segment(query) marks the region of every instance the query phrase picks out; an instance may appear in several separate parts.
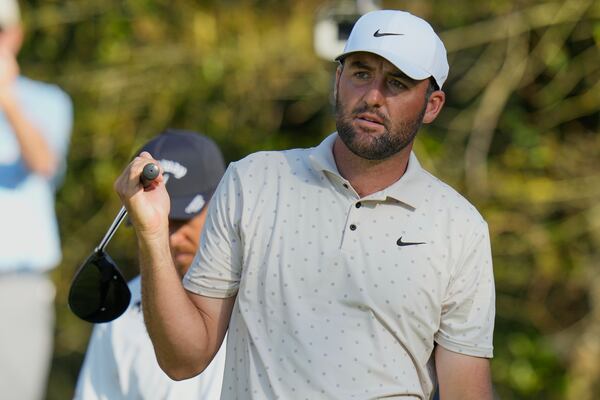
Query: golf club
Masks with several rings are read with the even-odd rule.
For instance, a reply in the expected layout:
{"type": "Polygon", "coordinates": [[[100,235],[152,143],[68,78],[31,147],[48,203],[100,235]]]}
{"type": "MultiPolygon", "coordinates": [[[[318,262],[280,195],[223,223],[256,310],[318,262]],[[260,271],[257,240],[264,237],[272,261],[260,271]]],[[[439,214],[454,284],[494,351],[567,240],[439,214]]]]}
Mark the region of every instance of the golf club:
{"type": "MultiPolygon", "coordinates": [[[[94,323],[110,322],[120,316],[127,308],[130,302],[131,294],[126,281],[115,263],[105,251],[105,248],[114,235],[127,213],[126,208],[122,207],[99,244],[83,263],[76,273],[70,287],[68,299],[69,306],[73,313],[83,320],[94,323]]],[[[159,174],[159,167],[153,163],[149,163],[144,166],[140,179],[143,186],[148,187],[159,174]]]]}

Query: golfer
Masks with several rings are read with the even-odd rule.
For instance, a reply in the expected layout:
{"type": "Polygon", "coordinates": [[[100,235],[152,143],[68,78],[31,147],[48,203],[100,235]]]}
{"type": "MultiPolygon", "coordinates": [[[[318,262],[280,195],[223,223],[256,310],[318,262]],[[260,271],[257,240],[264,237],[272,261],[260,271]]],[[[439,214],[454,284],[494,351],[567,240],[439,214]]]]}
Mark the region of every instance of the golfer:
{"type": "Polygon", "coordinates": [[[494,282],[487,224],[474,207],[454,190],[424,170],[412,150],[415,137],[422,123],[433,122],[446,102],[442,88],[449,72],[444,44],[426,21],[406,12],[383,10],[362,15],[352,30],[336,72],[335,90],[337,131],[314,148],[257,153],[230,164],[210,204],[199,252],[181,284],[168,247],[169,198],[162,181],[151,191],[142,191],[138,175],[151,157],[145,152],[129,165],[114,185],[129,213],[138,236],[143,287],[143,306],[149,332],[162,368],[176,380],[199,374],[210,362],[228,331],[227,354],[222,399],[430,399],[438,383],[442,400],[491,399],[490,367],[495,306],[494,282]]]}
{"type": "MultiPolygon", "coordinates": [[[[129,282],[132,298],[129,307],[123,315],[113,322],[95,325],[76,387],[75,400],[101,400],[150,399],[173,400],[189,399],[218,400],[220,396],[225,358],[224,347],[218,351],[209,366],[199,376],[180,382],[173,381],[159,367],[143,319],[141,299],[142,295],[141,281],[139,276],[129,282]]],[[[169,234],[169,247],[173,266],[181,279],[191,264],[199,242],[207,211],[207,205],[224,171],[223,157],[217,145],[207,137],[193,132],[167,130],[147,143],[142,149],[153,155],[160,163],[168,192],[171,204],[168,218],[169,234]]]]}

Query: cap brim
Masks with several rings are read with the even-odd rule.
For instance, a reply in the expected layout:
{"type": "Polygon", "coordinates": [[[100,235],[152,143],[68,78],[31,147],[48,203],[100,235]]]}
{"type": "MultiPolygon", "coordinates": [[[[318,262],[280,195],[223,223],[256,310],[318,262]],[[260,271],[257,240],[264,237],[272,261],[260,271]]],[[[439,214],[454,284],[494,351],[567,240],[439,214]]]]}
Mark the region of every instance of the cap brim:
{"type": "Polygon", "coordinates": [[[340,54],[335,60],[339,61],[351,54],[362,52],[368,52],[383,57],[395,66],[401,71],[409,77],[416,80],[422,80],[431,77],[431,73],[416,66],[409,61],[401,58],[394,54],[378,48],[372,48],[364,47],[366,48],[354,49],[351,51],[340,54]]]}
{"type": "Polygon", "coordinates": [[[209,193],[198,193],[187,196],[180,196],[176,198],[171,198],[171,206],[169,216],[170,219],[181,220],[189,220],[201,212],[206,206],[213,192],[209,193]],[[202,196],[204,201],[200,206],[197,201],[195,205],[192,204],[198,196],[202,196]]]}

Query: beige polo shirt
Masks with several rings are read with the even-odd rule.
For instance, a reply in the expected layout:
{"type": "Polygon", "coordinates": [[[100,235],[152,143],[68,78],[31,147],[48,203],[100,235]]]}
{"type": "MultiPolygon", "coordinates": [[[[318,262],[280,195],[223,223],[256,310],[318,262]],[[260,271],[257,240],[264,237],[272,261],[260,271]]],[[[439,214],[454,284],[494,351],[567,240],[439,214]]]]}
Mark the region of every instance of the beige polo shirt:
{"type": "Polygon", "coordinates": [[[223,399],[326,399],[431,398],[435,383],[432,352],[435,342],[452,351],[480,357],[491,357],[494,314],[494,285],[487,225],[475,208],[455,191],[422,169],[413,153],[404,177],[384,190],[361,199],[347,181],[338,174],[331,149],[337,134],[332,134],[316,148],[256,153],[230,165],[211,202],[199,253],[184,280],[185,287],[192,292],[211,297],[237,296],[230,324],[225,375],[222,393],[223,399]]]}

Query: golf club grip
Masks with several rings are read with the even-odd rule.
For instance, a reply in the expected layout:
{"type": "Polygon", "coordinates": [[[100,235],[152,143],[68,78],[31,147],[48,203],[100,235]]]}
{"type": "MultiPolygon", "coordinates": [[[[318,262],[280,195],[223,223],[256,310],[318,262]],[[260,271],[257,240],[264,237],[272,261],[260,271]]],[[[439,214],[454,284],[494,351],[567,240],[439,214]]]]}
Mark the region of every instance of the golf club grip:
{"type": "Polygon", "coordinates": [[[149,186],[153,180],[157,178],[159,174],[159,167],[154,163],[149,163],[144,166],[141,176],[140,174],[140,180],[142,184],[145,188],[149,186]]]}

